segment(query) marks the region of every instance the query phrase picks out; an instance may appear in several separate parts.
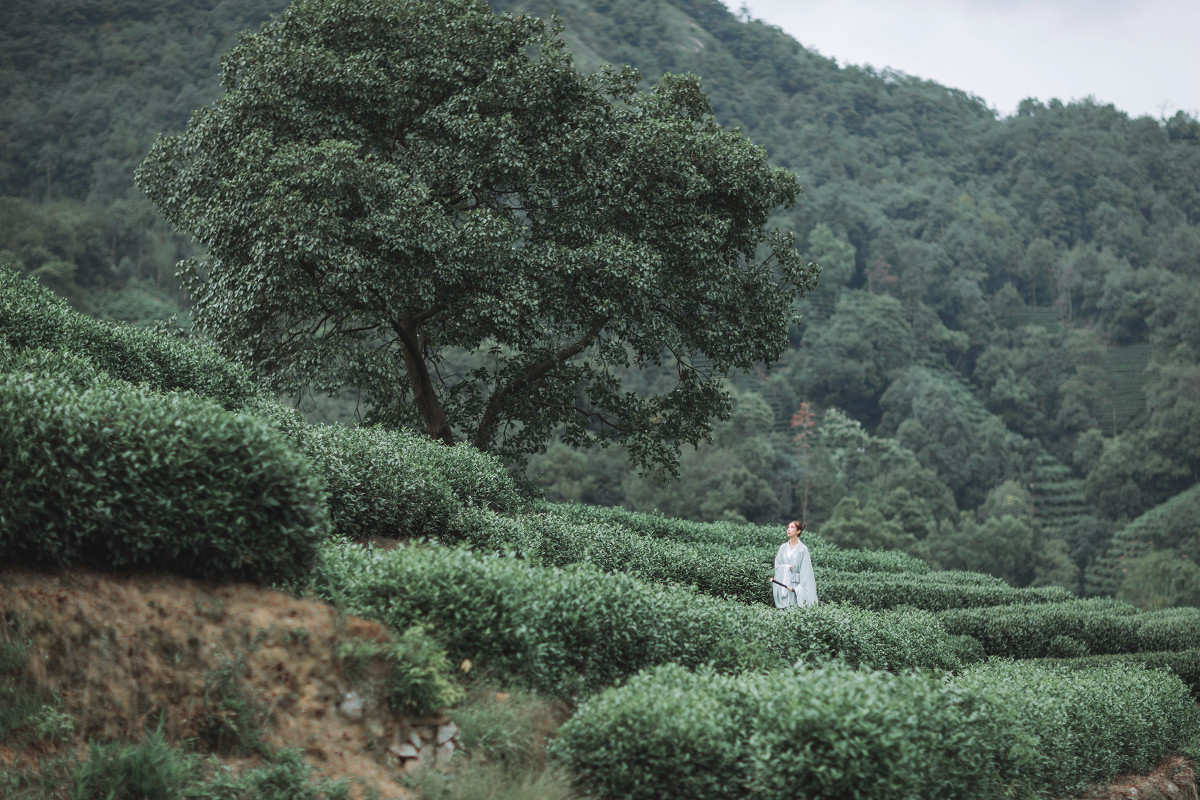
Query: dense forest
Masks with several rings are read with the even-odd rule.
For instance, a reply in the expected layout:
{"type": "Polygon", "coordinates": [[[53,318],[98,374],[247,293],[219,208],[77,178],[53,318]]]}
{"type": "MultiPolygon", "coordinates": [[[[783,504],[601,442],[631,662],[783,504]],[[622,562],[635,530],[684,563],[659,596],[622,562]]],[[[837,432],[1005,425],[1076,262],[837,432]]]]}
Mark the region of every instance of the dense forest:
{"type": "MultiPolygon", "coordinates": [[[[822,265],[820,287],[803,301],[803,318],[782,361],[727,379],[735,407],[707,445],[684,453],[679,480],[667,483],[633,470],[619,448],[581,452],[556,442],[526,466],[550,499],[657,512],[684,519],[768,524],[802,517],[832,545],[906,551],[940,568],[986,571],[1019,586],[1063,585],[1081,594],[1115,595],[1146,608],[1200,604],[1200,487],[1200,323],[1191,311],[1200,301],[1200,123],[1180,112],[1170,119],[1132,118],[1109,105],[1026,100],[1013,117],[998,119],[978,97],[899,73],[837,65],[760,21],[737,17],[716,0],[493,2],[497,9],[559,14],[580,68],[631,63],[650,86],[666,72],[698,73],[721,124],[738,128],[802,181],[805,193],[773,222],[795,232],[802,254],[822,265]]],[[[191,4],[117,0],[15,0],[0,38],[0,261],[35,276],[89,315],[144,324],[187,311],[173,265],[196,247],[173,233],[133,185],[133,172],[159,134],[180,131],[194,110],[219,95],[220,60],[237,36],[285,7],[281,0],[202,0],[191,4]]],[[[321,401],[313,416],[345,418],[348,404],[321,401]]],[[[653,384],[657,375],[643,371],[628,379],[653,384]]]]}

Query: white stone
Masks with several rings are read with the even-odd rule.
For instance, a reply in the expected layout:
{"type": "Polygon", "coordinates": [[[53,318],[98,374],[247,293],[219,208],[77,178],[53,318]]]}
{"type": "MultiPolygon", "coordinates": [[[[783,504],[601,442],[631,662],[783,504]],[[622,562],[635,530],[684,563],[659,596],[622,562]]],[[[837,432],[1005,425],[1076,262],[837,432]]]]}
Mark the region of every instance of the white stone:
{"type": "Polygon", "coordinates": [[[338,711],[344,716],[352,721],[358,721],[362,719],[364,706],[362,698],[355,692],[351,691],[344,696],[342,701],[338,707],[338,711]]]}
{"type": "Polygon", "coordinates": [[[459,730],[453,721],[438,727],[436,740],[438,745],[443,745],[456,737],[459,732],[459,730]]]}
{"type": "Polygon", "coordinates": [[[397,745],[393,745],[388,748],[389,752],[399,758],[403,759],[418,758],[420,754],[419,750],[408,743],[397,745]]]}

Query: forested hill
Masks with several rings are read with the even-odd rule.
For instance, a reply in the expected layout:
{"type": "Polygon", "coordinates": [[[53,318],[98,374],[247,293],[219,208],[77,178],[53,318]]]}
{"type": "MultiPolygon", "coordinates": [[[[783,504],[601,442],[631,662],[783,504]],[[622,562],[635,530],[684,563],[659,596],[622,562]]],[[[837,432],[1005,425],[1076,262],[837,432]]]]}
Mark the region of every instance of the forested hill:
{"type": "MultiPolygon", "coordinates": [[[[1200,604],[1200,537],[1194,525],[1200,506],[1200,318],[1200,123],[1180,113],[1168,120],[1134,119],[1108,105],[1028,101],[1010,118],[998,119],[978,97],[902,74],[840,66],[761,22],[741,20],[715,0],[496,0],[497,8],[546,15],[556,7],[580,67],[632,63],[649,83],[667,71],[700,73],[721,123],[735,125],[801,178],[805,194],[776,219],[825,270],[786,358],[756,375],[734,376],[735,416],[718,427],[712,445],[684,456],[681,481],[664,486],[630,472],[619,451],[580,454],[557,444],[531,464],[552,497],[663,512],[677,517],[770,522],[804,516],[832,543],[907,550],[938,566],[989,571],[1018,584],[1060,583],[1084,592],[1117,593],[1144,605],[1200,604]]],[[[242,30],[283,9],[280,0],[153,2],[146,0],[13,0],[0,37],[0,260],[35,273],[90,313],[139,321],[171,310],[173,262],[192,246],[174,238],[132,186],[132,172],[158,133],[181,130],[191,111],[219,93],[219,58],[242,30]]]]}

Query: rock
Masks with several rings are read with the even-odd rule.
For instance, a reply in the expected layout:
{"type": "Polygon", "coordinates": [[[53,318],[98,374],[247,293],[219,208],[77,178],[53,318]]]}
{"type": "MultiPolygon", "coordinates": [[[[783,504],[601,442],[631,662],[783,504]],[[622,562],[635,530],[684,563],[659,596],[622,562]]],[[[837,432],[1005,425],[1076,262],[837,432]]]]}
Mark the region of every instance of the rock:
{"type": "Polygon", "coordinates": [[[364,706],[362,698],[355,692],[352,691],[345,694],[341,702],[338,706],[338,711],[349,720],[354,721],[360,721],[363,717],[364,706]]]}
{"type": "Polygon", "coordinates": [[[414,730],[409,733],[408,742],[419,751],[422,746],[422,739],[417,731],[414,730]]]}
{"type": "Polygon", "coordinates": [[[388,752],[401,759],[412,759],[419,758],[420,754],[420,750],[407,743],[397,745],[393,745],[388,748],[388,752]]]}
{"type": "Polygon", "coordinates": [[[438,727],[436,737],[436,741],[438,745],[443,745],[450,741],[458,735],[459,730],[453,721],[438,727]]]}

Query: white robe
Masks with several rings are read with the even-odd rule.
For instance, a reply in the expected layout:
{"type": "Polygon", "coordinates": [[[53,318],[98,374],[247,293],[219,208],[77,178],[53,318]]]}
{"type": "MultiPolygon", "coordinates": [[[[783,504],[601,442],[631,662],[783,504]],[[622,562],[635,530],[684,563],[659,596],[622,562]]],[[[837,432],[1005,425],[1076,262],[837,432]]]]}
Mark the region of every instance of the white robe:
{"type": "Polygon", "coordinates": [[[807,546],[799,540],[794,548],[786,540],[778,550],[775,559],[775,580],[788,586],[792,591],[776,584],[772,584],[774,601],[777,608],[814,604],[818,601],[813,569],[807,546]]]}

